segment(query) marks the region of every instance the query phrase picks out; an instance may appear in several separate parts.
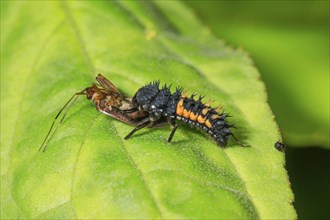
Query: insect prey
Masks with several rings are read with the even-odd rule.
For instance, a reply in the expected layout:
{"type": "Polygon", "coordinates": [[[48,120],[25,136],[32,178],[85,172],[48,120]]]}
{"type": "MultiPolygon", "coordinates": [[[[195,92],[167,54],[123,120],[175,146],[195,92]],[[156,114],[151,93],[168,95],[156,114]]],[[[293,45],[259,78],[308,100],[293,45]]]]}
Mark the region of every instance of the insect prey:
{"type": "Polygon", "coordinates": [[[85,94],[87,99],[92,101],[95,105],[97,110],[102,113],[117,119],[128,124],[134,125],[138,125],[140,123],[138,121],[140,117],[145,117],[146,113],[145,112],[141,112],[123,113],[121,110],[132,108],[131,103],[131,99],[121,94],[119,91],[110,81],[100,74],[96,78],[97,83],[93,83],[92,86],[86,88],[81,91],[76,93],[68,100],[55,117],[47,134],[44,140],[39,149],[39,151],[46,151],[48,144],[53,137],[59,127],[62,123],[67,113],[72,106],[76,101],[78,97],[85,94]],[[61,114],[62,116],[59,122],[53,132],[52,131],[56,122],[59,118],[61,114]]]}

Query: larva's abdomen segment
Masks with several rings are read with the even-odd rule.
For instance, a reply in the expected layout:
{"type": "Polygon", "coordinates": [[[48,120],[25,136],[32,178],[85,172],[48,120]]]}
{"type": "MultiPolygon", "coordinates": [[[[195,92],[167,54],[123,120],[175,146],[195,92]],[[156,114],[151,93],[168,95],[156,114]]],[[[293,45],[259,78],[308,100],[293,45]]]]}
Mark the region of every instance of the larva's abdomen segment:
{"type": "Polygon", "coordinates": [[[190,100],[186,97],[181,97],[177,105],[176,112],[176,114],[177,118],[182,120],[183,119],[181,118],[186,119],[182,121],[193,123],[191,122],[195,123],[197,122],[200,126],[204,125],[208,128],[212,128],[212,124],[208,118],[207,117],[208,113],[212,109],[202,104],[196,107],[195,109],[194,107],[199,104],[198,101],[191,99],[190,100]],[[187,106],[192,106],[192,108],[187,110],[187,106]],[[186,105],[183,104],[186,103],[186,105]]]}
{"type": "Polygon", "coordinates": [[[177,116],[182,116],[183,114],[184,109],[183,104],[183,99],[181,98],[177,104],[176,113],[177,116]]]}

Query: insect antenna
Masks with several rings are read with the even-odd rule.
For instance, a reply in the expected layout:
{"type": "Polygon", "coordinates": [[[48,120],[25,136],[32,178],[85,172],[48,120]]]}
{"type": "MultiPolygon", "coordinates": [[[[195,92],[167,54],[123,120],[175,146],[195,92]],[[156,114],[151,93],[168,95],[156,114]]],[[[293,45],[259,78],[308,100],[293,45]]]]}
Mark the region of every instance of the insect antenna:
{"type": "Polygon", "coordinates": [[[79,95],[86,95],[86,89],[85,89],[80,92],[75,93],[66,103],[57,114],[54,119],[52,124],[44,140],[39,149],[40,152],[42,150],[44,153],[46,149],[48,144],[53,137],[59,127],[63,121],[67,113],[77,99],[79,95]],[[57,125],[55,129],[52,134],[51,134],[51,130],[52,131],[56,121],[63,111],[68,105],[68,107],[65,111],[60,121],[57,125]],[[48,138],[50,134],[52,135],[50,136],[49,140],[48,138]]]}

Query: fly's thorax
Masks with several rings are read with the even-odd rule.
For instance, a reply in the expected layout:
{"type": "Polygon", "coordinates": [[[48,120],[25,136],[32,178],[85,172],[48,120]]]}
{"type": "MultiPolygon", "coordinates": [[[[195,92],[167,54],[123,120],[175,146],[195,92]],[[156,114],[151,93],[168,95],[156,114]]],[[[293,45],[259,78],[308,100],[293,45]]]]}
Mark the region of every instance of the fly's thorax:
{"type": "Polygon", "coordinates": [[[121,104],[119,108],[122,110],[129,109],[131,109],[133,107],[132,104],[132,99],[130,98],[124,98],[121,102],[121,104]]]}
{"type": "Polygon", "coordinates": [[[107,97],[106,95],[104,99],[105,101],[105,105],[108,107],[114,106],[120,108],[121,108],[123,100],[122,102],[122,99],[120,99],[116,97],[110,96],[112,95],[107,95],[107,97]]]}

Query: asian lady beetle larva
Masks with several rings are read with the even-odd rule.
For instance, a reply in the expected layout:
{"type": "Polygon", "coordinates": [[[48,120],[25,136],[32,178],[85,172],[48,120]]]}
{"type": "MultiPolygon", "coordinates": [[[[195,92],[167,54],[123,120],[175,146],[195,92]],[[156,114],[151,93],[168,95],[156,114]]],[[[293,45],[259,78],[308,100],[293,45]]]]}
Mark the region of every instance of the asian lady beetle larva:
{"type": "Polygon", "coordinates": [[[178,126],[176,121],[179,120],[201,129],[208,133],[215,141],[218,144],[225,147],[230,135],[237,141],[230,128],[234,126],[225,121],[229,114],[219,112],[219,109],[212,108],[207,104],[202,103],[203,96],[201,96],[196,100],[194,99],[195,93],[189,97],[182,94],[183,89],[180,87],[176,88],[176,91],[172,94],[169,87],[165,86],[161,89],[159,89],[160,81],[155,81],[144,86],[138,90],[132,99],[131,105],[134,106],[131,109],[123,110],[123,112],[128,113],[143,111],[148,112],[149,116],[144,118],[140,122],[124,139],[128,139],[137,131],[145,127],[153,127],[161,125],[167,122],[171,124],[173,128],[168,138],[168,142],[170,143],[178,126]]]}

